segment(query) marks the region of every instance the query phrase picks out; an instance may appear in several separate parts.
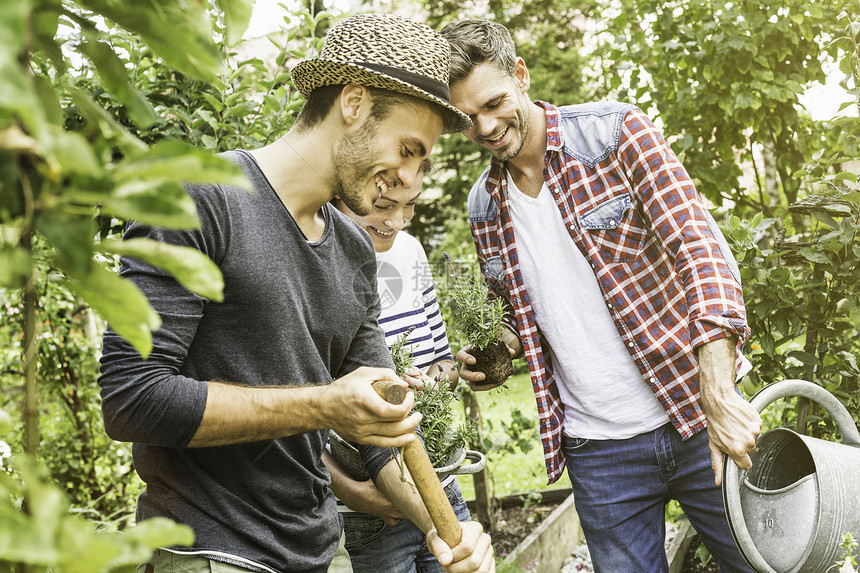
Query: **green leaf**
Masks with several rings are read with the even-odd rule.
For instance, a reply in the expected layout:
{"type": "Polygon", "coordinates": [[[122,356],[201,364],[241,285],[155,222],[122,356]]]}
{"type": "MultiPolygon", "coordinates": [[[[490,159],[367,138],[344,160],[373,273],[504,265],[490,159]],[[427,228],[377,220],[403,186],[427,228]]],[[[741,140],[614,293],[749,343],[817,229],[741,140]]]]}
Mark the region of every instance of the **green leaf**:
{"type": "MultiPolygon", "coordinates": [[[[0,18],[0,63],[0,70],[3,74],[3,82],[0,82],[0,95],[4,96],[14,94],[22,95],[26,90],[26,80],[24,69],[19,61],[19,55],[26,50],[25,44],[29,33],[29,25],[28,21],[32,8],[31,1],[25,0],[5,0],[3,4],[2,18],[0,18]]],[[[12,100],[0,96],[0,108],[14,109],[12,100]]]]}
{"type": "Polygon", "coordinates": [[[141,129],[151,126],[159,117],[146,98],[134,87],[129,78],[125,65],[109,45],[91,38],[80,45],[81,50],[92,62],[104,87],[128,108],[129,118],[141,129]]]}
{"type": "Polygon", "coordinates": [[[203,92],[201,95],[212,107],[216,112],[220,113],[224,108],[224,104],[218,99],[211,94],[207,92],[203,92]]]}
{"type": "Polygon", "coordinates": [[[25,250],[15,246],[9,245],[2,245],[0,248],[0,287],[14,289],[22,288],[31,271],[31,261],[29,255],[25,250]]]}
{"type": "Polygon", "coordinates": [[[773,336],[769,333],[764,333],[760,339],[761,347],[765,354],[769,356],[773,356],[775,352],[775,342],[773,336]]]}
{"type": "Polygon", "coordinates": [[[106,565],[120,554],[120,548],[114,540],[119,535],[112,533],[96,535],[91,525],[79,520],[66,519],[63,525],[60,541],[63,550],[56,562],[56,569],[65,573],[89,573],[99,571],[106,571],[106,565]]]}
{"type": "Polygon", "coordinates": [[[216,150],[218,146],[218,142],[216,138],[210,135],[206,134],[201,134],[201,141],[206,149],[216,150]]]}
{"type": "Polygon", "coordinates": [[[226,42],[228,46],[234,46],[239,43],[248,26],[251,17],[253,1],[249,0],[218,0],[218,6],[223,11],[226,30],[226,42]]]}
{"type": "Polygon", "coordinates": [[[44,143],[46,150],[58,164],[64,175],[78,174],[95,177],[102,173],[101,167],[94,153],[90,144],[81,133],[67,131],[57,126],[51,126],[50,130],[52,137],[46,139],[44,143]]]}
{"type": "Polygon", "coordinates": [[[195,203],[179,183],[164,183],[148,181],[134,181],[117,187],[109,198],[105,199],[101,212],[126,220],[134,220],[147,225],[172,229],[197,229],[200,225],[195,203]]]}
{"type": "Polygon", "coordinates": [[[161,327],[161,319],[142,292],[131,281],[118,276],[94,263],[87,274],[71,278],[63,282],[81,297],[90,306],[104,318],[112,328],[146,359],[152,349],[152,332],[161,327]]]}
{"type": "Polygon", "coordinates": [[[819,360],[815,355],[805,352],[801,351],[790,351],[788,355],[795,358],[803,363],[807,365],[813,365],[817,366],[821,364],[819,360]]]}
{"type": "Polygon", "coordinates": [[[33,86],[40,105],[45,115],[46,120],[55,126],[63,126],[63,112],[53,84],[48,77],[40,75],[33,76],[33,86]]]}
{"type": "Polygon", "coordinates": [[[115,175],[119,181],[147,181],[197,183],[220,183],[250,190],[251,186],[241,169],[233,163],[221,157],[216,156],[209,152],[178,141],[167,141],[153,146],[146,153],[122,162],[117,167],[115,175]]]}
{"type": "Polygon", "coordinates": [[[819,250],[810,247],[799,250],[801,256],[810,261],[814,263],[826,264],[830,262],[830,258],[824,253],[819,250]]]}
{"type": "Polygon", "coordinates": [[[812,216],[822,222],[826,225],[832,229],[838,228],[838,223],[830,216],[826,213],[822,211],[812,211],[812,216]]]}
{"type": "Polygon", "coordinates": [[[41,0],[38,9],[32,14],[32,30],[34,46],[46,54],[59,73],[65,73],[67,69],[65,58],[57,38],[59,19],[62,8],[61,0],[41,0]]]}
{"type": "Polygon", "coordinates": [[[117,240],[106,240],[100,244],[99,249],[105,252],[136,258],[144,261],[149,264],[166,270],[172,274],[178,282],[191,291],[210,300],[219,302],[223,300],[223,290],[224,284],[222,274],[216,264],[204,254],[194,248],[172,245],[149,239],[140,238],[123,241],[117,240]]]}
{"type": "Polygon", "coordinates": [[[85,274],[90,267],[93,254],[93,244],[96,231],[94,220],[91,215],[73,215],[54,210],[49,210],[39,214],[36,220],[36,229],[47,238],[57,252],[57,264],[69,273],[76,274],[85,274]]]}
{"type": "Polygon", "coordinates": [[[207,81],[215,81],[222,65],[221,54],[213,39],[210,14],[206,10],[208,2],[171,0],[147,0],[143,2],[118,2],[111,0],[79,0],[79,3],[137,34],[171,67],[191,77],[207,81]]]}
{"type": "Polygon", "coordinates": [[[80,89],[68,82],[65,82],[65,88],[74,101],[79,112],[89,121],[96,125],[103,136],[117,145],[127,153],[141,152],[147,148],[143,142],[131,134],[104,109],[94,101],[86,91],[80,89]]]}
{"type": "Polygon", "coordinates": [[[192,529],[185,525],[175,523],[166,518],[157,517],[138,522],[135,526],[123,531],[116,545],[120,545],[121,553],[109,561],[109,570],[114,571],[117,567],[144,562],[149,558],[154,550],[160,547],[179,546],[191,546],[194,542],[194,535],[192,529]]]}
{"type": "Polygon", "coordinates": [[[834,212],[842,214],[847,216],[852,214],[851,208],[847,205],[842,204],[838,203],[832,203],[827,206],[827,210],[830,212],[834,212]]]}

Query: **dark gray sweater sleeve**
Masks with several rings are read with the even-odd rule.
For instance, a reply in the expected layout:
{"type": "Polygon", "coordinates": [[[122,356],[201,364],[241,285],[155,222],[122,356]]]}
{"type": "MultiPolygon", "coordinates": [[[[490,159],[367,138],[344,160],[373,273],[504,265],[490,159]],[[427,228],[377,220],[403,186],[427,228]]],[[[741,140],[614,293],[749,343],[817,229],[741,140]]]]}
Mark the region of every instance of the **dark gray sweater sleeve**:
{"type": "MultiPolygon", "coordinates": [[[[122,258],[119,275],[133,282],[141,289],[161,318],[162,326],[153,335],[153,350],[146,360],[109,327],[104,334],[99,380],[105,429],[112,439],[176,448],[186,447],[201,423],[207,399],[207,381],[191,379],[180,373],[207,301],[185,289],[167,272],[131,258],[122,258]]],[[[126,239],[143,237],[168,243],[196,248],[217,262],[229,233],[229,219],[226,207],[215,200],[222,195],[216,191],[196,195],[198,213],[202,224],[199,231],[183,231],[156,229],[132,223],[125,234],[126,239]]]]}

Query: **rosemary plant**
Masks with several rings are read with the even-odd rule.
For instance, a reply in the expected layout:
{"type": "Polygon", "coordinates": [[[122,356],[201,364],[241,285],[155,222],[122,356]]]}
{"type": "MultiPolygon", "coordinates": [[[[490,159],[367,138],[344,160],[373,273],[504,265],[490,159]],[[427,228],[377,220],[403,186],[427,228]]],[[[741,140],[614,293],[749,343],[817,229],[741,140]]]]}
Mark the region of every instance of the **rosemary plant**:
{"type": "Polygon", "coordinates": [[[420,425],[423,435],[426,449],[431,462],[434,467],[443,467],[447,464],[455,452],[476,438],[477,431],[471,420],[464,424],[455,425],[452,407],[453,403],[456,399],[456,395],[448,389],[446,384],[441,382],[434,385],[429,385],[416,393],[415,410],[421,413],[423,417],[420,425]]]}
{"type": "Polygon", "coordinates": [[[482,279],[470,274],[462,274],[454,277],[454,284],[448,294],[448,299],[452,312],[452,329],[456,332],[472,347],[476,349],[483,349],[497,341],[502,333],[502,320],[505,311],[503,300],[499,298],[492,299],[488,297],[487,289],[482,279]]]}

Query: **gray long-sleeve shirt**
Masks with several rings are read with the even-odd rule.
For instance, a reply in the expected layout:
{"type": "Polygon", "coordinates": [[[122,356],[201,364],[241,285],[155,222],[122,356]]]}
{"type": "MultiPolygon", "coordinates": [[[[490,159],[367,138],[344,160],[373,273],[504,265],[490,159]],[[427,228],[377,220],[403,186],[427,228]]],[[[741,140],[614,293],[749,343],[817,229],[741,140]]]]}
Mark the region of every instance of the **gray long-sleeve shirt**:
{"type": "MultiPolygon", "coordinates": [[[[161,515],[191,526],[197,539],[192,549],[225,560],[235,557],[263,566],[256,569],[297,572],[326,571],[341,532],[327,473],[321,461],[327,432],[316,431],[279,439],[220,447],[186,448],[202,419],[207,397],[207,382],[215,380],[255,386],[324,384],[363,365],[392,367],[390,356],[376,319],[379,309],[374,251],[366,233],[329,205],[325,205],[326,229],[320,241],[309,243],[249,154],[236,151],[225,155],[243,168],[256,190],[255,194],[225,186],[188,186],[203,224],[199,231],[172,231],[131,224],[125,238],[146,237],[199,249],[220,266],[225,282],[223,303],[211,302],[189,292],[166,273],[133,259],[123,259],[120,275],[137,283],[160,315],[164,325],[153,335],[153,353],[145,360],[112,330],[105,332],[100,378],[106,431],[115,439],[134,442],[135,467],[147,486],[138,503],[138,520],[161,515]]],[[[365,449],[369,468],[374,476],[389,458],[387,449],[365,449]]]]}

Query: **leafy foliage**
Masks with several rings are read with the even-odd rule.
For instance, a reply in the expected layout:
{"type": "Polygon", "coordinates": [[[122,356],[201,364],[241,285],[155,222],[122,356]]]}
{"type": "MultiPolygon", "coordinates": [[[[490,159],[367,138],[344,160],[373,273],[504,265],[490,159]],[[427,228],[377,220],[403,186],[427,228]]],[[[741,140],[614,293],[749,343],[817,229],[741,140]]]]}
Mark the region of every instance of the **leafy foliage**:
{"type": "Polygon", "coordinates": [[[91,524],[71,514],[64,492],[49,478],[46,468],[26,455],[14,460],[15,475],[0,471],[0,521],[2,528],[0,539],[0,563],[7,572],[12,563],[44,566],[57,573],[88,573],[112,571],[133,571],[136,563],[146,560],[157,547],[174,544],[190,545],[193,541],[193,533],[187,526],[175,524],[162,518],[149,520],[121,533],[99,532],[94,530],[91,524]],[[22,511],[21,503],[26,503],[26,511],[22,511]]]}
{"type": "MultiPolygon", "coordinates": [[[[246,0],[189,3],[182,0],[155,0],[143,6],[90,0],[13,0],[4,4],[4,17],[0,23],[0,94],[0,303],[9,318],[0,329],[6,343],[0,356],[2,401],[24,424],[23,436],[12,436],[13,449],[40,454],[47,468],[19,455],[20,481],[4,481],[0,504],[19,514],[3,521],[0,561],[49,566],[55,571],[104,571],[131,566],[159,546],[192,543],[191,531],[156,521],[141,524],[120,535],[98,532],[70,514],[69,501],[46,477],[67,490],[73,510],[108,530],[127,525],[139,482],[134,477],[129,446],[111,442],[101,428],[96,380],[98,335],[104,325],[90,313],[94,309],[145,356],[151,348],[151,333],[161,322],[137,287],[114,274],[117,255],[133,256],[169,270],[185,287],[211,300],[220,300],[223,282],[216,266],[199,252],[144,241],[123,243],[113,238],[127,219],[169,228],[195,228],[200,225],[193,204],[182,188],[184,182],[214,182],[247,186],[238,168],[210,154],[234,146],[257,147],[288,129],[300,104],[300,96],[286,84],[286,70],[270,79],[259,60],[222,62],[234,56],[220,40],[238,41],[249,20],[251,3],[246,0]],[[41,441],[36,421],[41,416],[44,434],[41,441]]],[[[292,42],[299,29],[284,37],[293,47],[282,51],[281,62],[315,47],[313,40],[292,42]]],[[[330,15],[308,18],[314,27],[330,15]]]]}
{"type": "Polygon", "coordinates": [[[819,58],[829,40],[837,31],[837,13],[855,6],[851,1],[813,2],[794,0],[777,3],[764,3],[753,0],[731,1],[690,0],[667,2],[636,0],[622,1],[607,34],[616,73],[609,74],[612,87],[625,99],[657,112],[668,135],[678,135],[672,146],[683,158],[700,191],[718,206],[727,200],[770,213],[771,204],[780,202],[780,190],[788,204],[798,199],[799,181],[791,176],[818,146],[818,129],[802,111],[798,99],[807,83],[825,79],[819,58]],[[764,175],[772,178],[770,187],[758,179],[756,189],[743,190],[740,181],[742,161],[752,161],[755,146],[761,148],[771,166],[764,175]]]}
{"type": "Polygon", "coordinates": [[[454,424],[453,404],[456,400],[456,396],[444,383],[428,385],[416,393],[415,410],[423,415],[420,425],[428,455],[434,467],[446,466],[452,455],[476,437],[477,431],[473,423],[467,420],[464,424],[454,424]]]}
{"type": "Polygon", "coordinates": [[[451,328],[470,346],[477,349],[482,349],[499,340],[502,333],[502,321],[505,311],[504,301],[500,298],[490,298],[487,288],[483,278],[473,273],[461,273],[453,276],[453,282],[446,294],[446,301],[451,310],[451,328]]]}
{"type": "MultiPolygon", "coordinates": [[[[849,158],[860,159],[855,144],[840,148],[836,144],[829,157],[823,155],[794,174],[810,191],[804,198],[789,205],[785,217],[771,218],[759,214],[748,221],[730,215],[727,232],[742,255],[739,260],[749,321],[753,332],[750,343],[755,369],[751,377],[758,385],[784,378],[803,378],[817,383],[838,397],[856,417],[860,406],[860,371],[858,367],[860,310],[860,189],[857,173],[833,169],[849,158]]],[[[849,61],[854,95],[860,105],[860,92],[857,88],[860,77],[860,20],[843,13],[844,34],[838,41],[851,49],[843,61],[849,61]]],[[[849,116],[834,120],[857,134],[860,129],[860,118],[849,116]]],[[[825,427],[824,432],[833,432],[833,428],[825,427]]]]}
{"type": "Polygon", "coordinates": [[[500,421],[501,433],[493,434],[493,423],[488,421],[489,431],[484,440],[484,447],[488,453],[507,454],[513,454],[519,452],[527,453],[532,450],[539,441],[539,435],[536,415],[526,414],[518,407],[513,407],[510,412],[509,419],[500,421]],[[501,438],[495,437],[497,435],[503,436],[501,438]]]}
{"type": "MultiPolygon", "coordinates": [[[[42,439],[39,452],[42,460],[50,470],[51,477],[66,491],[75,510],[93,520],[121,527],[132,521],[134,510],[134,501],[142,486],[134,473],[130,445],[111,441],[103,431],[96,380],[98,369],[99,328],[91,310],[59,284],[48,281],[38,284],[39,300],[36,316],[45,329],[37,342],[38,368],[42,439]]],[[[8,391],[0,399],[0,406],[20,418],[18,394],[22,377],[20,355],[11,352],[0,355],[0,386],[8,391]]],[[[11,332],[20,333],[23,328],[21,312],[12,311],[6,315],[11,319],[6,328],[11,332]]],[[[3,302],[7,310],[18,309],[20,302],[14,293],[8,293],[8,299],[3,302]]],[[[20,443],[22,436],[13,434],[13,443],[20,443]]]]}

